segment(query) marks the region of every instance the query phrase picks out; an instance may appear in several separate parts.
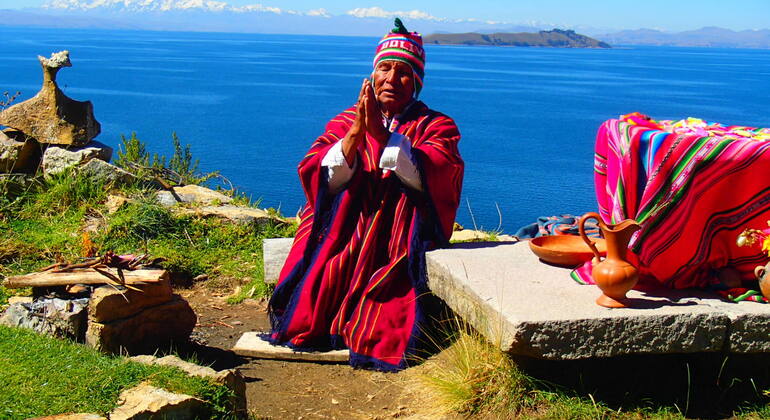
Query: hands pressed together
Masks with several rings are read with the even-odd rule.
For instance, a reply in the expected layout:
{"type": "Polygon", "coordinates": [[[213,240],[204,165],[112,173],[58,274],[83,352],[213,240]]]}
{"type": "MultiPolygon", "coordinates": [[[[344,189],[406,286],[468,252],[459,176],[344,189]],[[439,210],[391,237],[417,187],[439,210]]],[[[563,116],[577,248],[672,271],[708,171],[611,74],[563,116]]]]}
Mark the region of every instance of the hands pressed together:
{"type": "Polygon", "coordinates": [[[369,79],[364,79],[359,94],[356,109],[356,117],[350,129],[342,141],[342,150],[348,164],[352,165],[355,159],[355,153],[357,148],[365,141],[367,133],[379,142],[385,144],[388,140],[390,133],[383,124],[383,118],[377,102],[376,95],[369,79]]]}

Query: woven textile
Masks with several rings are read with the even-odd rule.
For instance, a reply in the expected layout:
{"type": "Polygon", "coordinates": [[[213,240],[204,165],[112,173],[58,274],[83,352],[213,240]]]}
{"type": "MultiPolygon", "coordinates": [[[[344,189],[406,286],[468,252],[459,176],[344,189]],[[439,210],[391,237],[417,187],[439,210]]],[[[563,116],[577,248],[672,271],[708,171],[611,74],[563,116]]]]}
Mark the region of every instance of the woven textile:
{"type": "MultiPolygon", "coordinates": [[[[641,281],[654,281],[673,288],[706,287],[713,283],[716,271],[723,267],[734,267],[745,280],[751,280],[754,267],[767,263],[767,257],[754,247],[737,247],[736,238],[746,227],[765,227],[770,214],[770,142],[764,141],[770,130],[750,127],[726,126],[690,119],[679,121],[655,121],[641,114],[629,115],[602,123],[598,133],[595,148],[595,183],[599,212],[606,223],[615,223],[627,218],[635,219],[643,227],[632,239],[629,248],[633,253],[630,257],[639,266],[641,281]]],[[[591,282],[588,267],[584,267],[573,274],[583,282],[591,282]]]]}
{"type": "Polygon", "coordinates": [[[393,172],[380,169],[377,163],[384,145],[369,137],[359,151],[356,171],[344,190],[336,195],[329,194],[326,185],[327,174],[321,162],[330,147],[346,134],[355,119],[355,108],[350,108],[327,123],[326,132],[315,141],[299,167],[300,178],[308,201],[301,214],[301,221],[292,247],[269,305],[272,329],[269,339],[274,343],[301,349],[323,350],[345,348],[351,349],[351,365],[390,371],[405,368],[411,356],[427,343],[424,335],[433,312],[425,274],[425,251],[448,243],[459,201],[464,166],[457,148],[460,135],[453,120],[417,102],[397,122],[395,130],[411,139],[416,165],[421,173],[423,193],[405,187],[393,172]]]}

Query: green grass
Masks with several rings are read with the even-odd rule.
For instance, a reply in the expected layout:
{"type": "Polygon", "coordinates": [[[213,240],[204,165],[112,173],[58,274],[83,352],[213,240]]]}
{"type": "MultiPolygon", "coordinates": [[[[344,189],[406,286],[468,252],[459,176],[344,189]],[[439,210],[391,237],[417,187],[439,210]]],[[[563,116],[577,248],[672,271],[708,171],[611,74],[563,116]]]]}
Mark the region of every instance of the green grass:
{"type": "MultiPolygon", "coordinates": [[[[148,253],[154,257],[163,257],[162,267],[191,278],[204,274],[209,277],[208,285],[215,287],[227,287],[231,289],[240,286],[242,290],[250,291],[254,287],[254,297],[265,297],[270,293],[263,281],[262,252],[262,239],[267,238],[292,236],[295,230],[294,226],[272,223],[239,225],[213,218],[201,218],[188,216],[176,217],[170,211],[155,204],[149,200],[141,200],[135,203],[127,205],[111,217],[104,232],[93,240],[102,249],[111,249],[120,253],[148,253]]],[[[232,301],[237,304],[245,295],[232,301]]]]}
{"type": "Polygon", "coordinates": [[[150,366],[128,361],[126,358],[105,356],[92,349],[66,341],[38,335],[30,331],[0,326],[0,418],[18,419],[71,412],[87,412],[105,414],[114,409],[120,392],[147,380],[153,385],[174,392],[196,396],[208,402],[212,418],[230,418],[231,408],[227,406],[231,393],[226,387],[215,384],[206,379],[188,376],[179,369],[161,366],[150,366]]]}
{"type": "MultiPolygon", "coordinates": [[[[293,236],[296,226],[272,222],[241,225],[218,219],[176,215],[154,201],[154,189],[142,184],[133,184],[111,189],[76,175],[64,174],[48,179],[40,180],[21,192],[0,189],[2,200],[0,207],[0,278],[35,271],[60,259],[72,262],[85,256],[84,231],[87,219],[96,220],[97,231],[88,233],[87,237],[99,255],[109,250],[119,253],[148,254],[152,258],[161,258],[163,267],[175,273],[174,279],[188,279],[204,274],[210,279],[205,283],[209,287],[239,292],[230,299],[230,303],[237,303],[248,297],[267,297],[271,290],[263,281],[262,254],[262,238],[293,236]],[[131,200],[114,214],[107,213],[104,202],[108,194],[118,192],[131,200]]],[[[11,292],[0,287],[0,305],[5,304],[11,292]]]]}
{"type": "Polygon", "coordinates": [[[767,355],[732,356],[724,360],[719,354],[639,356],[610,360],[565,361],[559,362],[528,359],[512,359],[467,326],[457,321],[458,327],[451,346],[416,371],[417,380],[425,389],[434,405],[433,410],[440,414],[455,413],[474,418],[599,419],[681,419],[687,417],[733,417],[747,419],[770,418],[770,392],[768,383],[770,379],[767,355]]]}

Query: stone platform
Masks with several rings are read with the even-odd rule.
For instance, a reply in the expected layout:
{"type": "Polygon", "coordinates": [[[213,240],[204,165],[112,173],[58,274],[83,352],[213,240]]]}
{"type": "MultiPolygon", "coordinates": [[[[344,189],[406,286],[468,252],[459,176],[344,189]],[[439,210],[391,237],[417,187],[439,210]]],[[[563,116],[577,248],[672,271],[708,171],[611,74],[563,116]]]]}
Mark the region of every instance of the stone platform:
{"type": "Polygon", "coordinates": [[[430,289],[460,316],[503,350],[511,353],[547,359],[562,360],[616,356],[630,354],[694,353],[699,352],[770,353],[770,305],[751,302],[730,303],[711,293],[693,290],[677,291],[664,289],[642,292],[634,290],[629,292],[630,308],[612,309],[597,306],[594,301],[601,294],[597,287],[576,284],[570,277],[570,270],[542,263],[530,250],[527,242],[505,243],[458,243],[451,248],[431,251],[427,256],[430,289]]]}
{"type": "Polygon", "coordinates": [[[274,345],[262,339],[259,332],[245,332],[231,350],[236,354],[242,356],[266,359],[338,363],[346,363],[349,359],[349,350],[339,350],[324,352],[312,352],[298,351],[287,347],[274,345]]]}
{"type": "MultiPolygon", "coordinates": [[[[618,309],[600,307],[594,303],[600,292],[597,287],[576,284],[569,276],[571,270],[542,263],[530,250],[527,242],[476,242],[455,244],[451,248],[432,251],[427,254],[429,285],[434,294],[441,298],[462,318],[503,350],[515,354],[554,360],[568,360],[636,354],[697,353],[703,352],[770,353],[770,305],[751,302],[731,303],[714,294],[696,290],[678,291],[667,289],[628,292],[631,307],[618,309]]],[[[266,282],[269,270],[275,278],[290,246],[290,239],[269,239],[264,241],[266,282]],[[268,261],[272,262],[274,268],[268,268],[268,261]]]]}

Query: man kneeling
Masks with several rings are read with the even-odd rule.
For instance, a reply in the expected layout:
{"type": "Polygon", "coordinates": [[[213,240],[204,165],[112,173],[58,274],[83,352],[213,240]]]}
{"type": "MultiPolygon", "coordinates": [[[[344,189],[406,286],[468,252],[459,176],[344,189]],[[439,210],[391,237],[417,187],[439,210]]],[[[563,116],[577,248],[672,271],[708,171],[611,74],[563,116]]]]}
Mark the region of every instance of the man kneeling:
{"type": "Polygon", "coordinates": [[[272,331],[269,338],[271,342],[303,350],[350,349],[350,362],[352,366],[392,371],[405,368],[412,357],[427,343],[426,326],[434,315],[425,272],[425,251],[448,244],[460,196],[464,166],[457,147],[461,135],[452,119],[429,108],[417,99],[423,84],[425,56],[421,35],[409,32],[396,18],[396,28],[382,39],[377,47],[371,79],[363,80],[356,104],[332,119],[299,165],[299,175],[308,201],[301,211],[297,235],[269,304],[272,331]]]}

